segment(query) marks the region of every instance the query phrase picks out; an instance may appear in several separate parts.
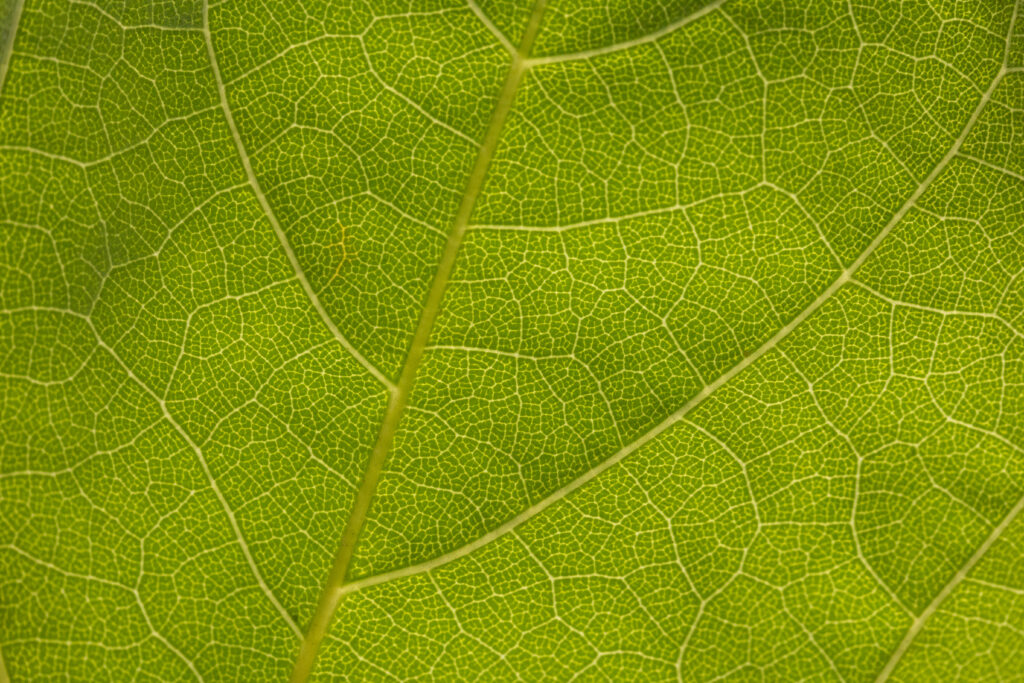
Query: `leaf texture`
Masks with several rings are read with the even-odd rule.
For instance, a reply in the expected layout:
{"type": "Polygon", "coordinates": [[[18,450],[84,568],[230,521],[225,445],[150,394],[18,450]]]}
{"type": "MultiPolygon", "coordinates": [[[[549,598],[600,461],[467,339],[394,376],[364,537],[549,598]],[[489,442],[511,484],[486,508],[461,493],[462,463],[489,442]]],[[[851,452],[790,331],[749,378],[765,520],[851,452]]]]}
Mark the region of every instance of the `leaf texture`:
{"type": "Polygon", "coordinates": [[[1010,681],[1024,677],[1024,142],[1024,7],[1019,0],[385,0],[5,0],[0,52],[0,680],[513,680],[1010,681]]]}

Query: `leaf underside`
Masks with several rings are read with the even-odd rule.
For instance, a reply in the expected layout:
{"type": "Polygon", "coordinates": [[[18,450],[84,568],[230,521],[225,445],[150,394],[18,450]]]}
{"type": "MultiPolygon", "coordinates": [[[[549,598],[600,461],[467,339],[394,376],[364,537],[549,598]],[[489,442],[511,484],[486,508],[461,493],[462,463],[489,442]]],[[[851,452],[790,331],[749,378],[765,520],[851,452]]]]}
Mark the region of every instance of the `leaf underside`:
{"type": "Polygon", "coordinates": [[[531,680],[1024,680],[1024,423],[1024,3],[1011,0],[373,0],[1,0],[0,46],[0,680],[531,680]]]}

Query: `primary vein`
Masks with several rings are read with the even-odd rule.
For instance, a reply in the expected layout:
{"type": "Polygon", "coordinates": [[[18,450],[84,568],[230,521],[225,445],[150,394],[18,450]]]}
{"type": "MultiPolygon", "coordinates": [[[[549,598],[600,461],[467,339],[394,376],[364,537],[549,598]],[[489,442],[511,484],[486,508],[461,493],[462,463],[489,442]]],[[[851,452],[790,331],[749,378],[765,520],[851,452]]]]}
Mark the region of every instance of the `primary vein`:
{"type": "Polygon", "coordinates": [[[515,51],[484,138],[469,176],[439,263],[430,287],[404,364],[396,388],[392,391],[379,433],[344,531],[330,572],[301,646],[291,677],[292,683],[304,682],[310,674],[321,642],[344,595],[343,588],[358,537],[364,523],[388,453],[409,400],[418,369],[439,311],[442,300],[478,196],[481,190],[505,122],[528,64],[528,59],[538,32],[546,0],[536,0],[519,46],[515,51]]]}
{"type": "Polygon", "coordinates": [[[7,15],[0,17],[6,25],[0,32],[0,94],[1,96],[13,53],[13,46],[17,32],[25,0],[13,0],[13,4],[9,5],[7,15]]]}

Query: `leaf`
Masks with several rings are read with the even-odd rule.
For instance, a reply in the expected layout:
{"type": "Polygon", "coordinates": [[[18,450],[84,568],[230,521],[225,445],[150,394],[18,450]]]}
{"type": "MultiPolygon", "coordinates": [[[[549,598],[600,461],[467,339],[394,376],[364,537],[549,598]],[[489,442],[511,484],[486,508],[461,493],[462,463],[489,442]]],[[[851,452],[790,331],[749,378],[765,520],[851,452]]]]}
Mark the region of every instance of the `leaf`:
{"type": "Polygon", "coordinates": [[[5,0],[0,60],[0,660],[12,680],[602,679],[619,680],[1011,680],[1024,672],[1024,20],[1020,1],[646,0],[433,0],[429,2],[5,0]]]}

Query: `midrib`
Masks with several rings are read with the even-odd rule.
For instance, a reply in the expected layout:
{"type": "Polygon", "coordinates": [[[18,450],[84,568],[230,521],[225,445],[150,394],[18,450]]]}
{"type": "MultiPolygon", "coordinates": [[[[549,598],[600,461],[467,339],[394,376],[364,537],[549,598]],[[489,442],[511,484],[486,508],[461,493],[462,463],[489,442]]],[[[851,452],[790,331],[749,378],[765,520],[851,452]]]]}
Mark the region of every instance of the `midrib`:
{"type": "Polygon", "coordinates": [[[6,11],[0,15],[0,96],[2,93],[13,52],[13,48],[25,0],[5,0],[6,11]]]}
{"type": "Polygon", "coordinates": [[[380,430],[338,548],[334,561],[310,624],[303,639],[290,680],[294,683],[306,681],[311,673],[319,647],[333,616],[338,609],[345,594],[342,590],[360,532],[365,521],[382,469],[408,402],[425,349],[435,323],[454,264],[506,120],[527,67],[527,62],[537,35],[547,0],[536,0],[519,46],[514,52],[511,63],[482,143],[469,176],[438,266],[431,284],[398,382],[391,394],[380,430]]]}

